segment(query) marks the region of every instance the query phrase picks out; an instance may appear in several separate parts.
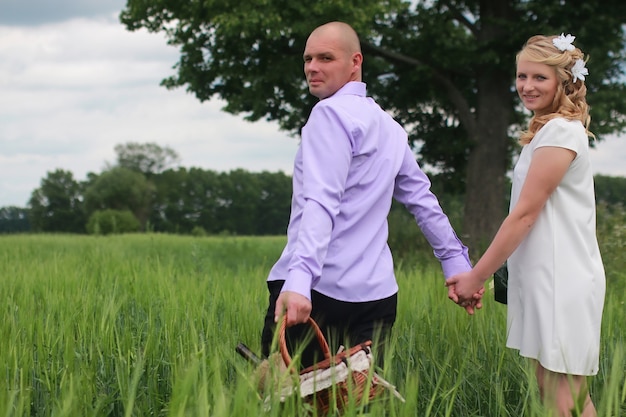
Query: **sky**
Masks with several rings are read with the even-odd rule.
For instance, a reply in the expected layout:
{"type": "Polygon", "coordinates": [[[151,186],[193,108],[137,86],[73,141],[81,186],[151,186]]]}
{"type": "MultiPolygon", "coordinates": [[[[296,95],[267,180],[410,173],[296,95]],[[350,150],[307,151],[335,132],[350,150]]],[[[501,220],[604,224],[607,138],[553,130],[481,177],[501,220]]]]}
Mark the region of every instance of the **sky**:
{"type": "Polygon", "coordinates": [[[152,143],[172,148],[180,155],[180,166],[200,168],[222,172],[240,168],[253,172],[267,171],[291,173],[298,139],[279,129],[277,124],[264,121],[251,123],[221,110],[225,103],[217,100],[202,103],[183,88],[170,90],[159,85],[162,79],[174,74],[173,66],[179,59],[178,49],[167,45],[164,35],[144,31],[130,32],[119,22],[119,13],[125,5],[125,0],[0,0],[0,207],[11,206],[26,207],[30,196],[49,172],[60,169],[72,172],[77,181],[84,181],[88,172],[99,172],[116,160],[115,145],[131,142],[152,143]]]}
{"type": "MultiPolygon", "coordinates": [[[[175,74],[173,67],[179,57],[178,49],[167,44],[164,35],[141,31],[129,32],[119,21],[119,13],[126,4],[126,0],[0,0],[0,207],[11,206],[26,207],[32,192],[50,172],[60,169],[72,172],[76,181],[84,181],[88,172],[101,172],[107,165],[115,162],[115,145],[131,142],[152,143],[173,148],[181,157],[180,165],[222,172],[240,168],[251,172],[282,171],[290,175],[298,139],[279,129],[277,123],[262,121],[252,123],[243,120],[243,115],[232,115],[221,110],[224,104],[217,99],[202,103],[183,89],[168,90],[159,85],[162,79],[175,74]]],[[[626,138],[611,137],[599,143],[591,153],[596,174],[626,176],[626,138]]]]}

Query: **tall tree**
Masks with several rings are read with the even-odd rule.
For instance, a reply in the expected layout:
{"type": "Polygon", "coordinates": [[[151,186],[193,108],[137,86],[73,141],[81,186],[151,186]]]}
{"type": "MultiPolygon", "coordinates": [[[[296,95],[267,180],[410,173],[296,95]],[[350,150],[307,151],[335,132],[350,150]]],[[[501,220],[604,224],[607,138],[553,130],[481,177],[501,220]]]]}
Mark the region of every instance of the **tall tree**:
{"type": "Polygon", "coordinates": [[[28,232],[30,229],[30,225],[28,219],[28,209],[14,206],[8,206],[0,208],[0,234],[5,233],[13,233],[28,232]]]}
{"type": "Polygon", "coordinates": [[[259,186],[256,221],[256,234],[263,235],[277,235],[286,233],[290,213],[291,205],[292,179],[284,173],[278,172],[274,173],[266,172],[262,172],[256,176],[259,186]]]}
{"type": "Polygon", "coordinates": [[[186,86],[201,102],[216,96],[226,101],[225,111],[236,114],[243,113],[245,119],[253,121],[263,118],[277,120],[283,129],[294,132],[300,129],[314,102],[307,92],[302,73],[301,56],[306,38],[313,27],[331,20],[342,20],[351,23],[361,36],[365,54],[364,78],[372,95],[407,128],[421,163],[449,182],[447,189],[465,191],[464,236],[474,248],[493,236],[505,213],[505,175],[510,166],[516,135],[528,116],[517,103],[513,89],[514,56],[528,37],[538,33],[574,33],[576,44],[591,56],[587,81],[593,120],[592,129],[597,135],[624,130],[626,123],[626,107],[623,71],[625,33],[623,27],[626,3],[617,1],[593,2],[582,0],[444,0],[421,1],[379,0],[296,2],[286,0],[128,0],[120,18],[129,30],[144,28],[154,32],[165,32],[170,44],[179,46],[181,54],[176,73],[161,83],[168,88],[186,86]]]}
{"type": "Polygon", "coordinates": [[[84,233],[85,218],[82,197],[82,186],[73,177],[71,172],[59,169],[52,172],[48,172],[46,177],[41,180],[40,187],[34,190],[29,201],[29,220],[33,231],[42,232],[53,232],[84,233]]]}
{"type": "Polygon", "coordinates": [[[184,233],[190,233],[194,227],[202,227],[207,233],[219,233],[222,229],[217,220],[218,194],[220,186],[219,176],[216,172],[203,170],[199,168],[192,168],[188,169],[182,168],[167,170],[153,178],[156,188],[155,196],[149,221],[156,231],[184,233]]]}
{"type": "Polygon", "coordinates": [[[144,228],[149,214],[152,195],[154,191],[154,186],[146,178],[143,174],[123,167],[115,167],[102,173],[98,176],[92,176],[91,181],[86,187],[84,196],[86,211],[90,214],[98,210],[112,209],[115,210],[130,210],[144,228]]]}
{"type": "Polygon", "coordinates": [[[217,198],[217,221],[221,228],[225,231],[241,235],[246,235],[256,234],[256,228],[258,220],[257,215],[257,209],[260,198],[261,191],[259,187],[259,175],[251,173],[242,169],[239,169],[224,173],[219,174],[219,187],[217,198]]]}
{"type": "Polygon", "coordinates": [[[168,147],[162,147],[155,143],[144,143],[128,142],[128,143],[116,145],[114,149],[117,155],[117,166],[141,173],[147,177],[163,172],[166,169],[171,167],[180,161],[179,153],[168,147]]]}

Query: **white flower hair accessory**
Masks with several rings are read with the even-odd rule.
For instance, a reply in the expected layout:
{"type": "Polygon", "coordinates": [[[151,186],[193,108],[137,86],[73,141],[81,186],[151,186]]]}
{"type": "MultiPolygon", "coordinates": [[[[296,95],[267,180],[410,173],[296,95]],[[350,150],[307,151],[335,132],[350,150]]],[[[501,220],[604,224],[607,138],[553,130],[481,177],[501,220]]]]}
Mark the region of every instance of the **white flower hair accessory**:
{"type": "Polygon", "coordinates": [[[562,34],[558,37],[554,38],[552,41],[554,46],[561,51],[571,51],[575,49],[574,45],[572,44],[576,37],[570,34],[566,35],[562,34]]]}
{"type": "MultiPolygon", "coordinates": [[[[560,36],[553,38],[552,42],[555,47],[561,51],[573,51],[575,48],[573,42],[576,37],[570,34],[564,35],[563,32],[560,36]]],[[[573,77],[573,83],[576,83],[578,79],[582,81],[585,81],[585,76],[589,74],[588,70],[585,66],[585,62],[581,59],[577,59],[574,65],[571,70],[573,77]]]]}
{"type": "Polygon", "coordinates": [[[582,81],[586,80],[585,79],[585,76],[589,74],[588,70],[585,66],[585,62],[581,59],[577,59],[574,65],[571,70],[573,77],[573,83],[576,83],[578,78],[582,81]]]}

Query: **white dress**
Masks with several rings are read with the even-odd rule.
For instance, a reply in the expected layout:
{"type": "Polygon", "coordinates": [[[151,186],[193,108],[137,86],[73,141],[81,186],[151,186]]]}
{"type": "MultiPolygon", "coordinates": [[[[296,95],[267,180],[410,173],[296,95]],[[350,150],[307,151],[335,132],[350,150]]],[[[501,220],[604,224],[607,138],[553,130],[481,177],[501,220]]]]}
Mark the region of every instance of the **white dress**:
{"type": "Polygon", "coordinates": [[[538,360],[544,368],[556,372],[577,375],[594,375],[598,373],[601,320],[605,293],[605,274],[597,242],[595,222],[596,218],[593,175],[589,157],[588,137],[581,122],[557,118],[548,122],[535,136],[530,144],[524,146],[514,170],[511,199],[511,209],[516,204],[528,171],[534,150],[545,145],[572,149],[576,156],[558,187],[551,195],[530,232],[508,260],[509,284],[508,292],[507,347],[518,349],[522,356],[538,360]]]}

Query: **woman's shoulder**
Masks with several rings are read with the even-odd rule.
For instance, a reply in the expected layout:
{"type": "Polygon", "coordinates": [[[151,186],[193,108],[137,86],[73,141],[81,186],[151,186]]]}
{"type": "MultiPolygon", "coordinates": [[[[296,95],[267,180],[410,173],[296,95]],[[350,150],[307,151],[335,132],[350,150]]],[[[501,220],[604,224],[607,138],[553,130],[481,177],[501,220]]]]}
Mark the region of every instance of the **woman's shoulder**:
{"type": "Polygon", "coordinates": [[[584,127],[580,121],[576,120],[570,120],[561,117],[557,117],[548,121],[538,132],[533,139],[531,143],[534,149],[545,146],[552,146],[561,147],[573,150],[577,152],[588,145],[588,138],[584,127]]]}
{"type": "Polygon", "coordinates": [[[585,129],[582,123],[578,120],[572,120],[562,117],[555,117],[547,122],[542,128],[541,130],[567,130],[573,132],[573,133],[578,131],[583,133],[585,133],[585,129]]]}
{"type": "Polygon", "coordinates": [[[549,138],[560,137],[575,139],[586,140],[587,136],[586,131],[582,123],[578,120],[572,120],[561,117],[557,117],[548,121],[537,133],[535,138],[539,141],[550,140],[549,138]]]}

